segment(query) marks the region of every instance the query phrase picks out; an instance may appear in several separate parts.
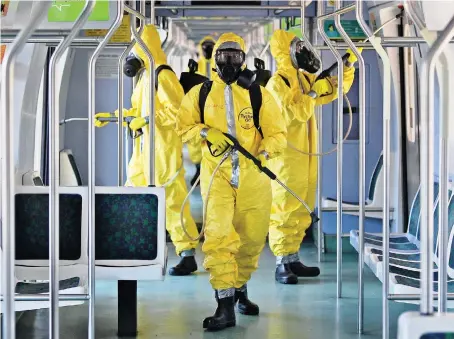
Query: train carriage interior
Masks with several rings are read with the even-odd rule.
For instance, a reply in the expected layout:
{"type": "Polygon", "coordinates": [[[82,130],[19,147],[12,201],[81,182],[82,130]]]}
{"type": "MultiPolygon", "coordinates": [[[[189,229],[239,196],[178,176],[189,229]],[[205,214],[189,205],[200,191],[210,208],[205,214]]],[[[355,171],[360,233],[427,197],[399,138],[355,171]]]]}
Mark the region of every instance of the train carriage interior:
{"type": "Polygon", "coordinates": [[[454,154],[454,139],[449,127],[454,124],[454,0],[354,0],[165,1],[89,0],[42,1],[2,0],[0,21],[1,107],[0,115],[1,201],[0,220],[0,339],[226,338],[321,339],[371,338],[426,339],[454,338],[454,154]],[[282,252],[296,238],[296,252],[282,252]],[[294,265],[301,262],[305,273],[298,274],[294,265]],[[198,265],[188,272],[188,259],[198,265]],[[236,315],[225,310],[235,304],[236,315]]]}

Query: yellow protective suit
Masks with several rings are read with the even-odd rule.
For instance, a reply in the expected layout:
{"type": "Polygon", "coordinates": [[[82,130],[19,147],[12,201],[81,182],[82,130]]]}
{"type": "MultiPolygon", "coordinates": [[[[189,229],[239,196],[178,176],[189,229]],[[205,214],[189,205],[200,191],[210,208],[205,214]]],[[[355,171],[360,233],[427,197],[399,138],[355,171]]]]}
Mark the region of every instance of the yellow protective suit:
{"type": "MultiPolygon", "coordinates": [[[[171,70],[163,70],[159,73],[158,84],[155,100],[155,144],[155,183],[158,187],[167,183],[166,190],[166,227],[176,248],[177,255],[183,251],[196,248],[198,242],[189,240],[182,228],[180,218],[180,212],[183,201],[188,192],[184,177],[184,171],[182,157],[182,151],[183,147],[181,139],[175,131],[176,123],[176,117],[184,92],[176,75],[171,70]]],[[[128,169],[128,184],[132,186],[147,186],[149,182],[149,128],[147,124],[143,129],[142,140],[135,138],[133,154],[128,169]]],[[[131,99],[133,108],[124,112],[129,116],[148,116],[149,112],[149,63],[143,50],[136,44],[134,48],[135,54],[145,62],[145,69],[132,95],[131,99]]],[[[154,58],[156,67],[167,62],[165,53],[161,49],[159,35],[154,26],[148,25],[144,29],[141,37],[150,50],[154,58]]],[[[190,207],[187,203],[184,212],[184,221],[190,235],[195,238],[198,233],[195,223],[190,213],[190,207]]]]}
{"type": "MultiPolygon", "coordinates": [[[[214,58],[208,59],[205,58],[203,52],[202,48],[202,44],[207,41],[213,41],[214,44],[216,40],[213,37],[209,36],[205,36],[200,42],[198,46],[199,57],[198,66],[198,73],[205,76],[210,79],[211,79],[212,68],[214,68],[214,58]]],[[[212,56],[214,56],[214,52],[213,50],[212,56]]]]}
{"type": "MultiPolygon", "coordinates": [[[[214,38],[210,36],[205,36],[200,42],[198,46],[199,58],[198,65],[198,69],[197,73],[207,77],[207,78],[211,79],[211,69],[213,68],[212,59],[206,59],[203,54],[202,48],[202,44],[206,41],[210,40],[216,42],[214,38]]],[[[191,142],[187,143],[189,154],[191,161],[195,164],[200,164],[202,159],[202,154],[201,145],[198,143],[191,142]]]]}
{"type": "MultiPolygon", "coordinates": [[[[210,273],[210,281],[214,289],[220,290],[241,287],[249,280],[252,273],[257,267],[259,256],[264,246],[268,229],[271,200],[271,185],[268,177],[257,170],[251,161],[237,153],[223,163],[216,175],[209,196],[206,219],[205,240],[202,248],[205,254],[204,266],[210,273]]],[[[203,200],[207,199],[209,181],[214,170],[221,158],[212,156],[204,139],[200,134],[203,129],[214,128],[235,135],[240,144],[255,156],[265,150],[271,158],[276,157],[286,146],[286,128],[280,112],[274,100],[267,90],[262,88],[262,104],[260,112],[260,124],[264,135],[263,139],[255,127],[252,118],[252,109],[248,91],[242,88],[235,83],[228,87],[216,74],[213,74],[213,84],[206,101],[204,117],[205,123],[201,123],[200,113],[198,101],[201,85],[196,86],[184,97],[178,116],[177,128],[184,142],[192,140],[202,143],[201,188],[203,200]]],[[[214,48],[213,55],[218,47],[225,42],[237,42],[244,51],[244,39],[232,33],[224,33],[219,39],[214,48]]]]}
{"type": "MultiPolygon", "coordinates": [[[[318,136],[317,125],[314,110],[315,106],[329,103],[337,98],[337,76],[318,81],[325,83],[317,83],[318,88],[327,88],[331,89],[328,93],[315,99],[307,95],[313,86],[317,75],[299,71],[292,65],[290,54],[290,44],[296,36],[292,33],[277,29],[270,40],[271,52],[277,63],[277,71],[269,81],[266,87],[276,100],[286,122],[288,133],[288,142],[303,151],[316,154],[318,136]],[[285,77],[290,82],[290,89],[281,76],[285,77]]],[[[270,248],[276,256],[286,256],[298,252],[306,231],[311,223],[311,218],[305,207],[279,185],[272,181],[273,200],[270,223],[269,238],[270,248]]],[[[293,190],[314,209],[315,204],[317,181],[317,157],[301,154],[291,148],[287,147],[281,156],[269,162],[269,167],[287,186],[293,190]]],[[[354,67],[344,67],[343,88],[345,93],[349,91],[354,79],[354,67]]]]}

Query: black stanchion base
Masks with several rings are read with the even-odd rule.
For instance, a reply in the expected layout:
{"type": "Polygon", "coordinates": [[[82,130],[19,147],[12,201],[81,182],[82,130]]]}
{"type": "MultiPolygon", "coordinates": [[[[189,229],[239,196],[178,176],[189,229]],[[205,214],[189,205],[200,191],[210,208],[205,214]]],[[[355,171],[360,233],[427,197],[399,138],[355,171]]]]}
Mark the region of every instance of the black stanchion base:
{"type": "Polygon", "coordinates": [[[118,283],[118,333],[117,333],[119,337],[126,337],[137,336],[137,281],[131,280],[119,280],[118,283]]]}

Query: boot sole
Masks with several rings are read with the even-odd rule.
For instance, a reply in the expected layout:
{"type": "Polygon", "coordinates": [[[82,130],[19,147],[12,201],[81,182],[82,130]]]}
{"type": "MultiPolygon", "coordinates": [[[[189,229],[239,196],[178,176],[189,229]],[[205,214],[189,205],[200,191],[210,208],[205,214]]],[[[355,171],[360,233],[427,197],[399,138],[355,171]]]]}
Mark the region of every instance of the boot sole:
{"type": "Polygon", "coordinates": [[[259,314],[259,310],[253,311],[248,311],[239,307],[237,307],[238,312],[243,315],[252,316],[258,316],[259,314]]]}
{"type": "Polygon", "coordinates": [[[294,273],[298,276],[296,277],[306,277],[304,278],[313,277],[318,277],[320,274],[320,272],[316,273],[318,274],[298,274],[294,273]]]}
{"type": "Polygon", "coordinates": [[[298,278],[296,275],[295,277],[281,278],[276,278],[276,281],[282,284],[291,285],[299,284],[298,283],[298,278]]]}
{"type": "Polygon", "coordinates": [[[226,322],[228,323],[219,324],[215,326],[211,325],[211,326],[204,321],[203,326],[203,328],[210,332],[220,331],[227,328],[236,326],[236,321],[226,322]]]}
{"type": "Polygon", "coordinates": [[[190,275],[195,272],[197,271],[197,269],[192,271],[181,272],[180,270],[180,272],[176,271],[171,268],[170,270],[169,268],[168,274],[171,276],[186,276],[190,275]]]}

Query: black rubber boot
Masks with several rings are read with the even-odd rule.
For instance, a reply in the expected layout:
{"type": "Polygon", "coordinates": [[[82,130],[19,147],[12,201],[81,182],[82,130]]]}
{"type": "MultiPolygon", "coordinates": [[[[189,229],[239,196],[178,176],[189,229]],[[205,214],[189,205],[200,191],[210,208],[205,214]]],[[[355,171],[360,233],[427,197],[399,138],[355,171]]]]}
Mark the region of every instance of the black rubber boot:
{"type": "MultiPolygon", "coordinates": [[[[196,164],[195,167],[196,165],[196,172],[193,178],[192,177],[190,184],[191,182],[191,187],[193,186],[197,179],[200,175],[200,164],[196,164]]],[[[199,186],[200,184],[200,180],[198,184],[199,186]]]]}
{"type": "Polygon", "coordinates": [[[185,276],[189,275],[194,272],[198,269],[196,261],[194,256],[184,256],[176,266],[169,269],[169,275],[174,276],[185,276]]]}
{"type": "Polygon", "coordinates": [[[219,299],[218,296],[218,291],[216,291],[216,298],[218,305],[214,315],[210,317],[205,318],[203,322],[203,328],[209,331],[217,331],[222,330],[228,327],[232,327],[236,326],[236,322],[234,309],[235,301],[235,297],[233,294],[232,296],[219,299]]]}
{"type": "Polygon", "coordinates": [[[248,299],[247,288],[243,288],[241,289],[236,289],[235,294],[235,303],[237,303],[238,312],[244,315],[250,315],[255,316],[259,314],[259,309],[258,305],[252,302],[248,299]]]}
{"type": "Polygon", "coordinates": [[[316,277],[320,275],[320,269],[317,267],[309,267],[298,261],[299,262],[293,262],[289,264],[291,270],[296,276],[301,277],[316,277]]]}
{"type": "Polygon", "coordinates": [[[275,280],[280,283],[283,284],[297,284],[298,282],[298,277],[292,271],[289,263],[285,263],[287,264],[281,264],[277,265],[275,273],[275,280]]]}

